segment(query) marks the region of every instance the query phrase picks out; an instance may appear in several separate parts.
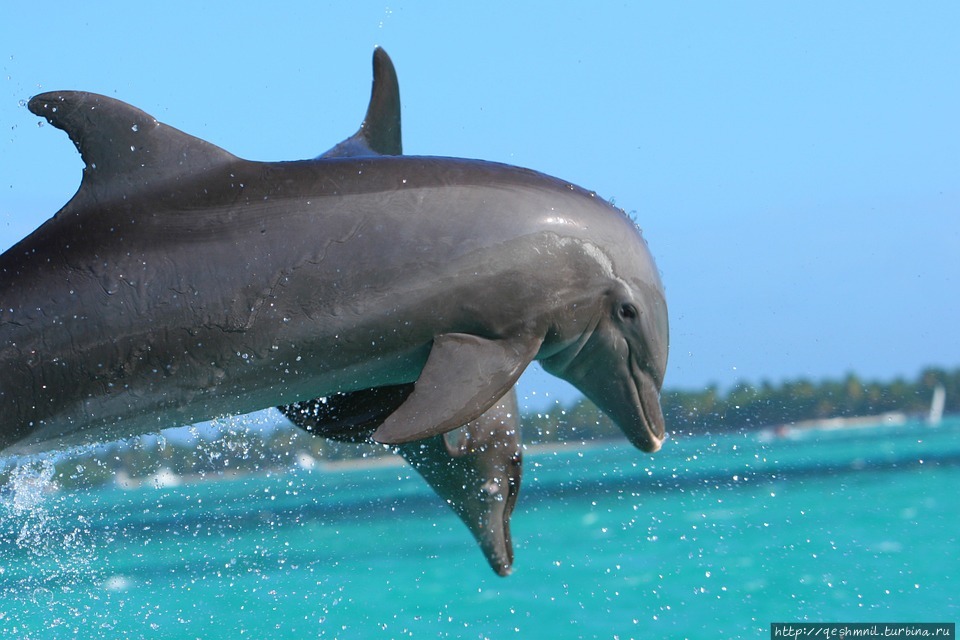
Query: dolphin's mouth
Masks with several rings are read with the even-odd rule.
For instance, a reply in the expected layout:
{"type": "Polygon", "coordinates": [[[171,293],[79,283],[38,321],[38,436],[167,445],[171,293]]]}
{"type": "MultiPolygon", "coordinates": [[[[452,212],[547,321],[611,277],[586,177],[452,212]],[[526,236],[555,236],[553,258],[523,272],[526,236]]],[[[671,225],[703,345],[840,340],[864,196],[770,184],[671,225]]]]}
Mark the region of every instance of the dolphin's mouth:
{"type": "Polygon", "coordinates": [[[540,361],[545,370],[572,383],[579,389],[618,425],[633,445],[646,452],[654,453],[660,449],[665,438],[665,423],[660,403],[658,379],[652,372],[640,365],[628,341],[623,338],[612,349],[619,359],[613,369],[602,374],[590,365],[591,355],[598,352],[602,354],[610,347],[599,340],[594,341],[600,321],[600,317],[595,317],[588,327],[575,343],[540,361]]]}
{"type": "Polygon", "coordinates": [[[514,560],[514,556],[510,526],[510,519],[515,506],[519,492],[519,479],[520,455],[508,462],[508,468],[503,469],[504,474],[500,481],[492,479],[480,486],[481,503],[487,505],[483,512],[471,514],[464,512],[462,516],[479,544],[491,568],[500,576],[505,577],[511,575],[514,560]]]}
{"type": "Polygon", "coordinates": [[[491,568],[500,576],[505,577],[511,575],[514,559],[510,521],[520,491],[522,476],[522,449],[518,441],[475,443],[465,448],[451,443],[446,434],[440,437],[450,457],[450,462],[440,467],[448,472],[442,474],[442,481],[430,483],[461,518],[473,535],[491,568]],[[483,455],[497,459],[493,465],[484,464],[483,455]],[[488,446],[501,451],[489,451],[488,446]]]}
{"type": "Polygon", "coordinates": [[[503,577],[509,576],[512,572],[514,557],[510,524],[510,520],[519,495],[520,483],[519,479],[522,460],[522,454],[518,451],[517,457],[511,459],[508,464],[511,468],[505,469],[505,486],[501,487],[503,503],[500,513],[500,527],[492,527],[493,535],[489,547],[484,549],[485,554],[491,567],[499,575],[503,577]]]}
{"type": "Polygon", "coordinates": [[[631,376],[634,383],[633,389],[635,406],[639,408],[641,429],[632,429],[627,433],[628,437],[633,444],[645,452],[654,453],[660,449],[665,438],[665,423],[660,402],[660,396],[653,376],[638,365],[631,351],[628,355],[631,376]]]}

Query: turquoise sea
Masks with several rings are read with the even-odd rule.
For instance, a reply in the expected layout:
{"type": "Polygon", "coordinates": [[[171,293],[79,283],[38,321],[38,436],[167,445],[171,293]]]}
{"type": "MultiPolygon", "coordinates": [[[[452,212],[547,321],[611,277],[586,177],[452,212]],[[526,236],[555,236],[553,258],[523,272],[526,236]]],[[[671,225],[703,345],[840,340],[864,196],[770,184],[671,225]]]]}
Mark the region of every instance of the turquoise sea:
{"type": "Polygon", "coordinates": [[[675,437],[652,457],[624,445],[588,445],[525,453],[524,485],[512,524],[517,563],[512,577],[498,578],[488,567],[465,528],[407,467],[397,466],[305,470],[162,487],[114,488],[73,492],[44,490],[44,483],[20,479],[4,489],[0,506],[0,627],[5,637],[24,638],[573,638],[768,638],[771,621],[956,621],[960,612],[960,418],[947,418],[936,428],[921,423],[803,433],[793,437],[764,439],[755,434],[675,437]]]}

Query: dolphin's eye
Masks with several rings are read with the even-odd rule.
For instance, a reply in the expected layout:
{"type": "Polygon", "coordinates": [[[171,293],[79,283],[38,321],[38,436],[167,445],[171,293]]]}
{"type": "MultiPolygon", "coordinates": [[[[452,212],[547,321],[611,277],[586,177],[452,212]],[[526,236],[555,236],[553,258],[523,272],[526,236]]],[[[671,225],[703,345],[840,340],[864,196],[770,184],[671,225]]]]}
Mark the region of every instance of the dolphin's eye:
{"type": "Polygon", "coordinates": [[[620,317],[625,320],[633,320],[637,318],[639,314],[636,308],[633,304],[625,303],[620,306],[619,313],[620,317]]]}

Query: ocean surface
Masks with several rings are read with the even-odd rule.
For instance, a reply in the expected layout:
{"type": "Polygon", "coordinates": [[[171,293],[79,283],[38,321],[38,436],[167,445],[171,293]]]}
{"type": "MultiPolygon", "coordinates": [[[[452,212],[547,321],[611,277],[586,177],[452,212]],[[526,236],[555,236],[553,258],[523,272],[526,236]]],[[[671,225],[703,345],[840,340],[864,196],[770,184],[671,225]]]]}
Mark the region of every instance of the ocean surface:
{"type": "Polygon", "coordinates": [[[960,417],[931,428],[921,423],[792,433],[784,437],[749,434],[674,438],[652,457],[624,445],[588,445],[525,453],[524,484],[513,520],[515,574],[503,579],[491,572],[465,527],[412,471],[403,466],[300,470],[285,473],[131,489],[116,487],[83,491],[50,491],[42,467],[16,476],[0,493],[0,637],[45,638],[768,638],[771,621],[948,622],[960,619],[960,417]]]}

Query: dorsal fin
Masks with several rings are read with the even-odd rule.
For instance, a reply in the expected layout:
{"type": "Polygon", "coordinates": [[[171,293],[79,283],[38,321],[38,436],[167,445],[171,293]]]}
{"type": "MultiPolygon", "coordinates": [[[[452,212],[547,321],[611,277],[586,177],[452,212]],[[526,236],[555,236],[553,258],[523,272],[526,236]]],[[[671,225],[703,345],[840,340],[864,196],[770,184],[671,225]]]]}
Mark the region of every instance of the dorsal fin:
{"type": "Polygon", "coordinates": [[[46,119],[54,126],[65,131],[78,149],[86,165],[79,195],[90,195],[99,199],[113,195],[127,187],[141,188],[147,185],[157,184],[202,172],[213,167],[237,160],[235,156],[216,146],[161,123],[147,113],[118,100],[93,93],[64,91],[40,94],[31,99],[28,105],[31,112],[46,119]]]}
{"type": "Polygon", "coordinates": [[[401,128],[401,110],[398,79],[394,66],[390,58],[382,48],[376,47],[373,57],[373,85],[367,112],[361,127],[354,135],[340,143],[321,156],[325,158],[338,157],[352,157],[372,155],[402,155],[401,128]]]}

